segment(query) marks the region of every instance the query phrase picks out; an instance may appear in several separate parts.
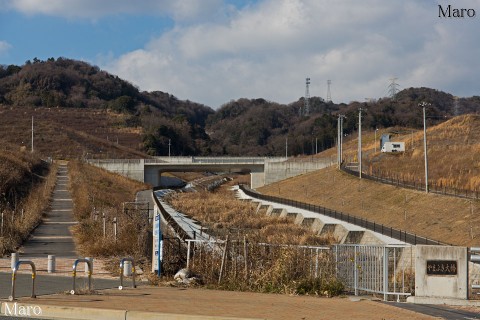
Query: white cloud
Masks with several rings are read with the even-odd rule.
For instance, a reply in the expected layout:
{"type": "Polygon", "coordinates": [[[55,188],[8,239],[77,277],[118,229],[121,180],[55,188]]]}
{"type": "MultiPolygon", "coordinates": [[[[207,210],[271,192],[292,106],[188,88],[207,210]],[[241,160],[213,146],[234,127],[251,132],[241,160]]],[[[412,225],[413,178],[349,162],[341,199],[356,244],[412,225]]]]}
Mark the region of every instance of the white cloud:
{"type": "Polygon", "coordinates": [[[0,39],[0,56],[8,52],[12,47],[12,44],[11,46],[8,42],[4,41],[1,41],[0,39]]]}
{"type": "MultiPolygon", "coordinates": [[[[352,0],[335,1],[331,0],[265,0],[244,8],[234,14],[227,20],[217,20],[186,26],[179,26],[147,44],[144,49],[125,54],[104,67],[109,70],[130,80],[146,90],[160,90],[169,92],[181,98],[201,102],[216,108],[229,100],[244,97],[260,97],[284,103],[295,101],[304,94],[304,77],[309,76],[312,82],[310,91],[312,95],[326,96],[326,80],[332,79],[332,97],[336,101],[362,100],[366,97],[381,97],[386,95],[390,77],[397,76],[402,87],[437,85],[449,86],[448,75],[456,78],[472,69],[461,70],[449,61],[458,55],[449,40],[461,27],[438,18],[437,4],[411,0],[394,2],[379,0],[358,1],[352,0]]],[[[463,31],[468,31],[464,45],[477,46],[467,41],[475,38],[474,22],[464,21],[463,31]]],[[[471,55],[464,53],[462,59],[467,59],[471,55]]]]}
{"type": "Polygon", "coordinates": [[[128,0],[52,0],[47,1],[37,0],[2,0],[4,7],[22,12],[31,15],[40,14],[72,18],[98,19],[104,16],[120,14],[144,14],[166,16],[172,16],[178,21],[202,18],[209,12],[220,6],[222,0],[184,0],[180,1],[174,0],[138,0],[134,1],[128,0]]]}
{"type": "Polygon", "coordinates": [[[310,94],[325,97],[328,79],[332,80],[332,97],[335,102],[363,101],[365,97],[378,98],[387,95],[389,78],[397,77],[402,89],[414,86],[428,86],[462,96],[479,95],[477,85],[480,80],[480,66],[477,61],[480,51],[477,32],[480,15],[480,0],[460,0],[454,3],[462,7],[475,8],[478,17],[471,19],[443,19],[438,17],[438,2],[410,0],[398,1],[372,0],[268,0],[246,1],[247,5],[239,8],[226,4],[221,0],[141,0],[133,2],[128,0],[20,0],[14,1],[0,0],[11,8],[27,14],[42,14],[72,18],[99,19],[104,16],[118,14],[144,14],[166,16],[174,20],[174,28],[153,39],[143,47],[117,57],[103,56],[97,62],[104,68],[140,86],[144,90],[160,90],[216,108],[232,99],[260,97],[283,103],[295,101],[304,94],[305,77],[311,77],[310,94]]]}

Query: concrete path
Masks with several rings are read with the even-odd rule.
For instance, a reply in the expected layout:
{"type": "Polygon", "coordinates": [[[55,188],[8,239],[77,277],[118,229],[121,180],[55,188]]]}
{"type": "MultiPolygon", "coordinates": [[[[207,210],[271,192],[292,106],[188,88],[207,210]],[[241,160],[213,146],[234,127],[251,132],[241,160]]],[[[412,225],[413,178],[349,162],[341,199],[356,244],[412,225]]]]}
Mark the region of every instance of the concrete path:
{"type": "Polygon", "coordinates": [[[68,169],[66,164],[60,164],[57,175],[57,180],[52,199],[51,207],[40,225],[34,231],[30,237],[19,250],[20,258],[46,257],[51,253],[57,257],[77,257],[75,245],[69,228],[76,223],[73,217],[73,202],[68,187],[68,169]]]}

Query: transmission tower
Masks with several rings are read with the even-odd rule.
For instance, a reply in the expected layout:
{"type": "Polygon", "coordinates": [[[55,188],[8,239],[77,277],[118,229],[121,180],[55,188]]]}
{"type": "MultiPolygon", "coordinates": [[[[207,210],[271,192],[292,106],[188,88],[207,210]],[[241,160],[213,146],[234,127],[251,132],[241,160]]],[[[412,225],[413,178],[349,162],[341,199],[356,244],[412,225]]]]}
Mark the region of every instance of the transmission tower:
{"type": "Polygon", "coordinates": [[[332,101],[331,96],[331,89],[330,91],[331,84],[331,80],[327,80],[327,91],[326,102],[330,102],[332,101]]]}
{"type": "Polygon", "coordinates": [[[304,103],[303,116],[308,116],[310,111],[310,106],[309,102],[310,98],[309,88],[310,82],[310,78],[306,78],[306,83],[305,94],[304,103]]]}
{"type": "Polygon", "coordinates": [[[454,98],[454,116],[458,116],[459,114],[459,101],[458,101],[459,99],[456,95],[454,98]]]}
{"type": "Polygon", "coordinates": [[[399,78],[390,78],[391,83],[390,84],[388,87],[389,91],[389,94],[392,100],[394,100],[396,99],[396,95],[398,91],[398,86],[400,85],[396,83],[396,80],[399,78]]]}

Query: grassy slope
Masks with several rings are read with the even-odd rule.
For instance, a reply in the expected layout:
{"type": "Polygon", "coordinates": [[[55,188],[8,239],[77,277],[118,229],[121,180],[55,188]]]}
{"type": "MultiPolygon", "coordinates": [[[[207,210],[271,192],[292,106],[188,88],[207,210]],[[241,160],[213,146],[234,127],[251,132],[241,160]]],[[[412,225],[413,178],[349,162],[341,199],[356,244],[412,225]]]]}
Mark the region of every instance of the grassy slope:
{"type": "Polygon", "coordinates": [[[145,214],[135,213],[131,216],[124,214],[122,206],[123,202],[134,201],[136,192],[149,188],[144,184],[78,161],[69,161],[70,187],[74,204],[74,215],[79,222],[74,229],[74,237],[80,251],[86,256],[132,255],[140,258],[144,252],[143,247],[145,243],[140,241],[141,235],[139,231],[139,225],[147,221],[145,214]],[[118,237],[116,243],[113,239],[113,218],[117,218],[118,224],[118,237]],[[103,238],[102,213],[107,218],[107,237],[103,238]],[[94,207],[98,213],[96,220],[93,214],[94,207]],[[144,220],[136,221],[141,218],[144,220]]]}
{"type": "Polygon", "coordinates": [[[78,158],[86,156],[100,158],[146,158],[145,154],[139,150],[142,144],[142,130],[137,128],[128,128],[123,125],[126,116],[103,110],[66,108],[40,108],[0,107],[0,142],[7,142],[13,145],[30,149],[31,145],[31,120],[34,116],[34,147],[36,151],[44,156],[51,156],[55,158],[78,158]]]}
{"type": "Polygon", "coordinates": [[[50,195],[55,185],[56,171],[56,165],[48,166],[36,155],[29,152],[21,152],[10,146],[3,144],[0,154],[0,208],[5,218],[3,229],[3,233],[0,238],[0,255],[13,251],[26,239],[30,232],[39,222],[43,214],[50,204],[50,195]]]}
{"type": "MultiPolygon", "coordinates": [[[[480,246],[480,202],[476,201],[424,193],[419,191],[408,190],[359,179],[332,168],[329,168],[273,184],[259,189],[260,192],[293,199],[323,206],[348,213],[397,228],[452,244],[474,246],[480,246]]],[[[461,116],[428,130],[430,175],[434,182],[447,181],[453,185],[478,187],[480,155],[478,151],[480,147],[480,119],[475,116],[461,116]]],[[[423,141],[423,131],[394,138],[406,142],[407,152],[403,155],[392,156],[373,152],[374,146],[374,136],[372,132],[364,135],[363,144],[366,156],[376,160],[372,166],[407,176],[410,175],[422,180],[423,168],[423,153],[421,148],[423,141]],[[412,140],[415,149],[411,150],[412,140]]],[[[357,147],[357,140],[353,139],[345,145],[346,156],[352,159],[357,147]]],[[[336,153],[334,148],[318,156],[329,156],[336,153]]]]}

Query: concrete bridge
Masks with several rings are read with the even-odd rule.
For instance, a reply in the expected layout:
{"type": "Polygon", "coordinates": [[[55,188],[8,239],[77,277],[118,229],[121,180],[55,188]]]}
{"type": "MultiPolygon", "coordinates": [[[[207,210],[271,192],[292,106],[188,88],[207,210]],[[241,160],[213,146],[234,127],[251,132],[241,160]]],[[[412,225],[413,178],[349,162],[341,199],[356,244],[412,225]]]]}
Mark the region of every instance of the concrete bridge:
{"type": "Polygon", "coordinates": [[[153,186],[159,186],[161,183],[161,174],[164,172],[249,172],[251,175],[251,184],[252,188],[256,188],[291,177],[324,168],[334,164],[334,160],[330,158],[314,158],[307,160],[296,161],[293,159],[282,158],[254,157],[157,157],[153,159],[119,159],[101,160],[87,159],[88,163],[139,181],[151,184],[153,186]]]}

